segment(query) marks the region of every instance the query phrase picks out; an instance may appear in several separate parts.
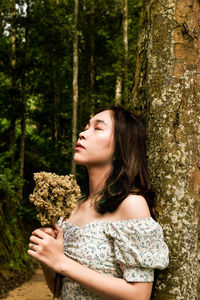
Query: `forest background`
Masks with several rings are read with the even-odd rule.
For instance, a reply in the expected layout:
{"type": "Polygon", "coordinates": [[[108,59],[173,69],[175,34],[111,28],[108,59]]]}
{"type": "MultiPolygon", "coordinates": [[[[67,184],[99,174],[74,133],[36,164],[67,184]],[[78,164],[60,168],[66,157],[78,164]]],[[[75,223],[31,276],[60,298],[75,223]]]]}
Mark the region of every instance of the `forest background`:
{"type": "MultiPolygon", "coordinates": [[[[31,262],[27,254],[28,237],[32,229],[38,226],[35,209],[29,202],[29,195],[34,189],[33,173],[41,171],[52,172],[62,175],[75,172],[72,162],[73,137],[76,141],[76,132],[80,132],[95,109],[119,103],[126,106],[132,89],[136,58],[136,48],[141,1],[137,0],[124,1],[116,1],[108,0],[104,1],[82,0],[77,7],[78,1],[52,0],[2,0],[0,4],[0,148],[0,227],[1,231],[0,248],[0,276],[5,283],[5,276],[17,274],[18,278],[29,270],[31,262]],[[73,114],[73,109],[78,116],[77,121],[73,114]],[[74,85],[75,75],[77,79],[77,85],[74,85]],[[72,106],[76,100],[77,107],[72,106]]],[[[78,168],[77,173],[77,181],[83,189],[84,173],[78,168]]]]}
{"type": "MultiPolygon", "coordinates": [[[[32,229],[38,226],[35,210],[29,202],[29,195],[34,189],[33,173],[40,171],[54,172],[60,174],[76,173],[75,167],[71,160],[77,135],[97,108],[115,104],[119,104],[130,107],[144,119],[147,130],[147,154],[149,168],[157,195],[157,208],[160,214],[159,220],[164,230],[165,238],[170,250],[170,266],[158,274],[152,299],[161,300],[196,300],[198,296],[198,236],[200,180],[199,145],[200,141],[199,121],[200,115],[200,0],[114,0],[82,0],[79,4],[79,0],[1,0],[0,7],[0,141],[0,228],[1,232],[0,247],[0,280],[1,292],[9,288],[16,282],[16,277],[22,281],[29,273],[32,263],[26,254],[29,235],[32,229]]],[[[77,167],[77,180],[84,192],[84,171],[77,167]]]]}

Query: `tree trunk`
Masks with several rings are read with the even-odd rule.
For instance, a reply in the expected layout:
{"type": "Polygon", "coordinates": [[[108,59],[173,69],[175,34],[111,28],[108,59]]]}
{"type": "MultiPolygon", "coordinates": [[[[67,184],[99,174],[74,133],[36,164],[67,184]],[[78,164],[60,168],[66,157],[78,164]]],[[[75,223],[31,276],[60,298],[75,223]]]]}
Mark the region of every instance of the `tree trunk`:
{"type": "MultiPolygon", "coordinates": [[[[26,124],[26,84],[25,73],[22,79],[22,110],[21,127],[21,131],[20,150],[20,162],[19,171],[20,177],[23,181],[24,177],[24,164],[25,146],[25,142],[26,124]]],[[[23,182],[22,182],[19,187],[18,196],[19,196],[19,200],[22,200],[23,196],[23,182]]]]}
{"type": "MultiPolygon", "coordinates": [[[[24,44],[25,42],[24,49],[24,64],[23,69],[21,83],[22,81],[22,112],[21,127],[21,131],[20,150],[20,160],[19,173],[22,180],[24,179],[24,165],[25,145],[26,125],[26,107],[27,103],[26,86],[26,75],[27,61],[28,41],[29,37],[29,33],[28,22],[26,23],[25,34],[25,39],[24,44]]],[[[22,183],[19,188],[18,195],[19,195],[19,199],[22,200],[23,196],[23,183],[22,183]]],[[[28,21],[29,11],[29,1],[26,1],[27,7],[27,13],[26,17],[28,21]]]]}
{"type": "MultiPolygon", "coordinates": [[[[74,5],[75,3],[74,10],[74,29],[73,48],[73,109],[72,128],[72,154],[74,153],[77,137],[77,118],[78,98],[78,13],[79,1],[75,0],[74,5]]],[[[72,160],[71,171],[72,174],[76,175],[76,166],[73,159],[73,154],[72,156],[72,160]]]]}
{"type": "Polygon", "coordinates": [[[0,4],[0,37],[4,36],[3,35],[4,28],[3,23],[3,13],[2,4],[0,4]]]}
{"type": "Polygon", "coordinates": [[[90,94],[91,112],[90,114],[91,118],[94,114],[95,102],[94,92],[95,78],[94,59],[95,41],[94,36],[95,21],[94,16],[94,0],[91,0],[91,18],[90,22],[91,28],[91,34],[90,39],[91,37],[90,46],[90,51],[91,49],[90,58],[90,94]]]}
{"type": "MultiPolygon", "coordinates": [[[[52,86],[54,87],[53,104],[53,122],[52,139],[55,151],[57,152],[58,150],[58,145],[60,130],[60,112],[61,94],[61,90],[60,81],[61,83],[60,74],[60,68],[59,70],[60,64],[60,57],[59,57],[56,55],[52,61],[52,86]]],[[[60,0],[56,0],[56,4],[58,7],[61,3],[60,0]]],[[[56,11],[57,17],[58,19],[58,11],[56,11]]]]}
{"type": "Polygon", "coordinates": [[[124,81],[125,79],[124,86],[124,102],[127,103],[128,101],[128,0],[123,0],[123,34],[124,52],[124,81]]]}
{"type": "Polygon", "coordinates": [[[53,134],[53,138],[55,149],[59,148],[58,147],[58,144],[60,128],[60,104],[61,90],[60,85],[59,66],[59,58],[56,58],[54,63],[53,63],[54,81],[53,79],[54,85],[54,123],[53,134]]]}
{"type": "Polygon", "coordinates": [[[116,78],[115,93],[115,103],[116,105],[120,105],[121,104],[122,88],[122,77],[119,75],[118,74],[116,78]]]}
{"type": "Polygon", "coordinates": [[[199,121],[200,109],[199,105],[200,89],[200,6],[199,0],[160,0],[156,1],[150,0],[144,0],[141,18],[141,27],[138,45],[138,54],[135,81],[131,105],[135,107],[136,112],[141,113],[146,123],[147,129],[147,142],[148,162],[154,185],[157,191],[158,201],[157,207],[160,214],[158,221],[162,224],[166,240],[170,250],[170,265],[166,270],[158,272],[158,278],[153,293],[152,299],[161,300],[193,300],[198,299],[198,263],[197,259],[198,245],[198,210],[197,206],[200,183],[199,144],[200,140],[199,121]]]}
{"type": "Polygon", "coordinates": [[[16,31],[15,22],[16,14],[15,5],[15,1],[12,1],[11,23],[11,56],[10,56],[12,71],[12,77],[11,82],[12,80],[11,96],[12,110],[11,114],[10,139],[10,148],[12,152],[11,153],[10,164],[11,168],[14,167],[15,162],[16,134],[16,100],[17,102],[16,95],[17,88],[16,75],[16,31]]]}

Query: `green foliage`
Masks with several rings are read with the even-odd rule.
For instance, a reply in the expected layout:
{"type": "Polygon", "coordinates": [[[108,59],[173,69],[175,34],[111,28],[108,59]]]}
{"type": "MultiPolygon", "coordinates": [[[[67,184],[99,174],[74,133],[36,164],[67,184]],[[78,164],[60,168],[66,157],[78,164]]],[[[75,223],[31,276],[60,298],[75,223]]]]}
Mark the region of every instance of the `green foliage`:
{"type": "Polygon", "coordinates": [[[18,169],[17,165],[14,169],[11,169],[8,165],[7,161],[11,154],[11,151],[6,151],[0,155],[0,193],[2,197],[2,199],[16,196],[16,193],[22,183],[22,179],[19,177],[18,173],[18,169]]]}
{"type": "MultiPolygon", "coordinates": [[[[4,261],[7,254],[6,267],[18,269],[27,263],[27,258],[25,251],[27,242],[22,236],[28,237],[25,227],[31,230],[31,226],[35,225],[35,215],[27,197],[33,191],[33,173],[39,171],[54,172],[61,175],[70,173],[72,152],[71,143],[73,57],[73,41],[74,1],[38,0],[15,0],[16,7],[13,6],[14,0],[1,0],[0,8],[1,12],[0,29],[1,36],[0,43],[0,142],[0,185],[1,207],[0,224],[8,226],[5,231],[7,236],[0,245],[0,261],[4,261]],[[24,179],[19,177],[21,130],[21,122],[23,118],[24,105],[22,100],[24,91],[26,96],[25,115],[26,123],[24,179]],[[13,131],[13,122],[15,126],[15,147],[11,149],[11,139],[13,131]],[[11,35],[14,31],[16,42],[16,53],[13,52],[11,35]],[[23,184],[24,198],[19,202],[18,191],[23,184]],[[16,54],[16,66],[12,67],[11,60],[16,54]],[[6,247],[11,247],[11,256],[6,251],[6,247]],[[14,153],[14,165],[10,164],[14,153]]],[[[116,75],[124,72],[123,57],[122,0],[94,1],[94,27],[91,26],[92,10],[91,6],[92,1],[87,0],[80,2],[78,27],[79,33],[79,93],[78,116],[78,132],[82,129],[90,116],[91,106],[91,85],[90,81],[91,63],[91,35],[94,34],[95,50],[94,48],[95,84],[93,94],[96,108],[113,104],[115,100],[116,75]]],[[[136,43],[138,31],[138,20],[142,2],[138,0],[128,0],[129,44],[129,79],[128,86],[131,93],[136,57],[136,43]]],[[[84,180],[84,172],[78,167],[77,179],[82,184],[84,180]]]]}
{"type": "MultiPolygon", "coordinates": [[[[16,218],[14,218],[8,221],[8,217],[4,220],[3,229],[2,227],[2,220],[0,220],[0,226],[1,230],[3,230],[2,233],[0,243],[0,257],[1,267],[2,267],[7,270],[16,271],[21,271],[27,268],[30,263],[30,259],[27,254],[27,246],[25,245],[25,241],[21,231],[19,229],[16,218]]],[[[2,218],[2,215],[0,215],[0,219],[2,218]]]]}
{"type": "MultiPolygon", "coordinates": [[[[20,186],[23,182],[18,173],[18,168],[17,164],[13,169],[10,168],[8,162],[12,151],[6,151],[0,154],[0,200],[1,198],[0,207],[0,228],[1,232],[0,247],[0,262],[2,267],[8,270],[19,271],[23,269],[28,267],[29,258],[26,252],[27,248],[22,229],[22,215],[18,211],[21,206],[19,202],[17,192],[20,186]]],[[[4,121],[1,122],[6,128],[8,124],[4,121]]]]}

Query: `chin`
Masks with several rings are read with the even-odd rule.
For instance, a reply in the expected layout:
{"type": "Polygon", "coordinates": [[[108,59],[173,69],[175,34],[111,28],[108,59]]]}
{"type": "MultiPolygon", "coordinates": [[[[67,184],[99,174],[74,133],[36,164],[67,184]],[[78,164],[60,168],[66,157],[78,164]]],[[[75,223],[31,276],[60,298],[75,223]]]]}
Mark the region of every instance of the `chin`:
{"type": "Polygon", "coordinates": [[[80,165],[84,165],[84,162],[82,160],[75,157],[73,159],[75,163],[75,164],[80,165]]]}

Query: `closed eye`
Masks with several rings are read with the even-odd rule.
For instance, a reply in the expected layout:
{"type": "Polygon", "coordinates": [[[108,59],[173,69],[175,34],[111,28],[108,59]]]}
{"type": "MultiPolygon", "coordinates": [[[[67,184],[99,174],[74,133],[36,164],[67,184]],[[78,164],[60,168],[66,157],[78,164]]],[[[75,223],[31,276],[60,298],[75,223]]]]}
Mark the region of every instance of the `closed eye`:
{"type": "Polygon", "coordinates": [[[97,128],[96,126],[95,130],[103,130],[101,128],[97,128]]]}

